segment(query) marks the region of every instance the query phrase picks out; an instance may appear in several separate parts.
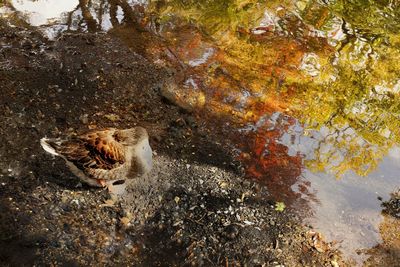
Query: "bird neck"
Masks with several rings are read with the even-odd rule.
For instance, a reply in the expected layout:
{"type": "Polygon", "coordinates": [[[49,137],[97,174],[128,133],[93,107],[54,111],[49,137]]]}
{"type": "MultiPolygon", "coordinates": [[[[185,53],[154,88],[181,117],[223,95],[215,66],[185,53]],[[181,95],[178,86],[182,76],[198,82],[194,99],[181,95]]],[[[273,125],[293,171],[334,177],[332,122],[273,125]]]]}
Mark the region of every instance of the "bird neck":
{"type": "Polygon", "coordinates": [[[144,138],[132,148],[131,153],[132,161],[131,159],[132,164],[131,168],[132,172],[136,172],[136,175],[141,175],[147,173],[151,170],[152,166],[152,150],[149,144],[148,138],[144,138]]]}

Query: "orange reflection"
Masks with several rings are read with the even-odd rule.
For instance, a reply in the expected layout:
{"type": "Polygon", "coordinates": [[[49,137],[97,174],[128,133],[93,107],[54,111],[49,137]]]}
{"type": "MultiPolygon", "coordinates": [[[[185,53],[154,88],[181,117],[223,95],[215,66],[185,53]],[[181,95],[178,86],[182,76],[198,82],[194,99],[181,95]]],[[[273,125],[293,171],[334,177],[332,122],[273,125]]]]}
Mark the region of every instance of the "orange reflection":
{"type": "Polygon", "coordinates": [[[299,197],[290,187],[295,184],[301,174],[303,166],[302,157],[299,153],[293,156],[288,155],[288,147],[279,142],[282,136],[295,121],[293,118],[281,115],[284,120],[278,126],[274,126],[267,122],[267,123],[255,131],[242,136],[239,145],[242,152],[238,158],[246,165],[246,173],[249,178],[255,179],[267,186],[273,198],[277,200],[284,200],[286,205],[290,205],[299,197]]]}

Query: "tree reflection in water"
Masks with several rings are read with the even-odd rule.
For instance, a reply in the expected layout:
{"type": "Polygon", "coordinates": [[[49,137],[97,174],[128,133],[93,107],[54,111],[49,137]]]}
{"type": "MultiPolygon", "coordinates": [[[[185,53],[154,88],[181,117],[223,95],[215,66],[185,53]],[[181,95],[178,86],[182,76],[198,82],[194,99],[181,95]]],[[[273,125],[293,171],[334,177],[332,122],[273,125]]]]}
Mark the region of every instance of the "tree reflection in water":
{"type": "Polygon", "coordinates": [[[112,27],[116,27],[121,25],[127,23],[136,30],[143,30],[138,21],[143,16],[143,8],[138,5],[131,5],[125,0],[94,1],[84,0],[79,0],[79,3],[73,11],[67,13],[67,19],[66,23],[68,27],[68,30],[86,30],[89,32],[97,32],[101,30],[108,30],[112,27]]]}

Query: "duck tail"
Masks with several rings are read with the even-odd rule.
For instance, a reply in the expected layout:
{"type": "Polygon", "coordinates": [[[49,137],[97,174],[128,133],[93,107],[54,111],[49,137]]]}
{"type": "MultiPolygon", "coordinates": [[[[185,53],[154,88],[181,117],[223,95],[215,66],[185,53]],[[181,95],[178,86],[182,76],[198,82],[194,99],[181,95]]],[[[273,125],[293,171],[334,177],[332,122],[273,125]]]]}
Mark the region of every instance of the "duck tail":
{"type": "Polygon", "coordinates": [[[61,155],[56,152],[56,151],[51,145],[49,141],[51,141],[51,139],[46,138],[42,138],[40,141],[40,143],[44,150],[49,153],[56,156],[60,156],[61,155]]]}

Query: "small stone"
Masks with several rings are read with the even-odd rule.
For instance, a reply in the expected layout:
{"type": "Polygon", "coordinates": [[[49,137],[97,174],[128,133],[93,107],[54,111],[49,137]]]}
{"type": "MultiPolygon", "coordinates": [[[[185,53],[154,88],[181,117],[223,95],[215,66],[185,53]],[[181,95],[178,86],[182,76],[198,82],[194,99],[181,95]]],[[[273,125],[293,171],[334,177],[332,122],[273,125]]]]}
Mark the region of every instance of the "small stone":
{"type": "Polygon", "coordinates": [[[253,225],[254,223],[247,220],[242,221],[245,223],[243,224],[249,225],[253,225]]]}
{"type": "Polygon", "coordinates": [[[329,263],[331,263],[332,267],[339,267],[339,265],[337,261],[335,260],[333,260],[329,263]]]}
{"type": "Polygon", "coordinates": [[[228,187],[228,183],[224,182],[222,182],[219,184],[221,188],[226,189],[228,187]]]}
{"type": "Polygon", "coordinates": [[[126,226],[130,223],[130,219],[127,217],[122,217],[120,220],[122,224],[126,226]]]}
{"type": "Polygon", "coordinates": [[[239,231],[238,226],[231,224],[229,225],[225,228],[224,234],[227,238],[232,240],[236,238],[239,233],[239,231]]]}
{"type": "Polygon", "coordinates": [[[88,122],[88,114],[84,114],[79,117],[79,118],[83,124],[87,124],[88,122]]]}

